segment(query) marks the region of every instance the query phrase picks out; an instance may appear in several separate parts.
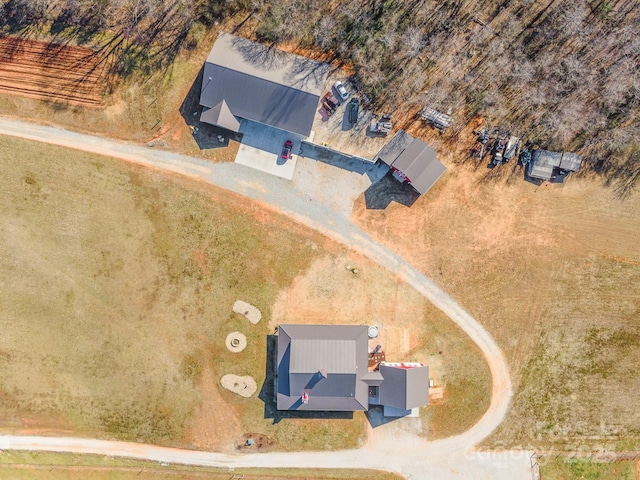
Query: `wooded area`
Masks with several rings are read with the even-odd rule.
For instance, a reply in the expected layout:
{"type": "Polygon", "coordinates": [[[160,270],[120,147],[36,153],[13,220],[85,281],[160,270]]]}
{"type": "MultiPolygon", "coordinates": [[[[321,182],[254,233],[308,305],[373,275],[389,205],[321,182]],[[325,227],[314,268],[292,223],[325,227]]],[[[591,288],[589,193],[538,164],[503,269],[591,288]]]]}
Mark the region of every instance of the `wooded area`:
{"type": "Polygon", "coordinates": [[[193,48],[216,20],[240,12],[253,15],[254,36],[265,43],[297,45],[307,51],[328,55],[333,61],[352,66],[357,82],[376,107],[391,111],[400,107],[405,114],[426,104],[444,110],[451,107],[459,129],[478,112],[494,126],[505,126],[549,149],[580,151],[589,166],[611,178],[624,179],[622,190],[632,187],[640,178],[640,36],[640,10],[635,0],[549,0],[541,3],[528,0],[406,0],[355,1],[293,0],[0,0],[2,29],[14,33],[46,26],[52,31],[89,39],[101,32],[109,32],[105,48],[120,52],[113,69],[124,76],[136,68],[153,69],[169,63],[181,48],[193,48]]]}

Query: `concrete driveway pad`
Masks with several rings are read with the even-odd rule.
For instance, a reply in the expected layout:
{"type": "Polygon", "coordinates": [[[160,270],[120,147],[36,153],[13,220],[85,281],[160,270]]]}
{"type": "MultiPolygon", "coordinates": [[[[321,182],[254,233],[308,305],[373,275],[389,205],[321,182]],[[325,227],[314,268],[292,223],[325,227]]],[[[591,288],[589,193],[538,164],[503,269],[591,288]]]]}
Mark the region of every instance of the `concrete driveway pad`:
{"type": "Polygon", "coordinates": [[[243,137],[236,157],[235,162],[289,180],[293,178],[301,142],[300,136],[286,131],[255,122],[243,119],[240,128],[243,137]],[[292,157],[286,161],[280,157],[286,139],[293,141],[292,157]]]}

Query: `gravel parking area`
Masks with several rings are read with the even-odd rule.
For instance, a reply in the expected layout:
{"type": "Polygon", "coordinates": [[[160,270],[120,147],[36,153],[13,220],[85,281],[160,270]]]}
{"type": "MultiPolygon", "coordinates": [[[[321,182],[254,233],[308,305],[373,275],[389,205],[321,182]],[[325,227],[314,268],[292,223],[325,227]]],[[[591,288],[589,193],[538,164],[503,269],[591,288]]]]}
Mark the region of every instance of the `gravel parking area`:
{"type": "Polygon", "coordinates": [[[330,206],[334,211],[340,212],[349,217],[353,209],[354,202],[367,188],[385,175],[388,170],[388,166],[381,164],[374,164],[357,160],[343,161],[338,154],[334,160],[317,160],[300,156],[298,159],[296,171],[292,182],[295,189],[306,195],[310,201],[318,201],[330,206]]]}
{"type": "Polygon", "coordinates": [[[343,82],[350,96],[336,110],[332,116],[327,116],[324,109],[319,107],[312,129],[315,133],[314,142],[320,144],[326,144],[332,148],[350,155],[358,156],[371,160],[391,137],[391,133],[387,137],[381,136],[375,136],[368,133],[368,127],[375,114],[367,110],[363,104],[362,99],[356,94],[353,86],[343,77],[330,76],[326,82],[324,92],[337,93],[331,88],[335,81],[339,80],[343,82]],[[348,122],[349,102],[354,95],[360,99],[360,106],[358,120],[354,126],[348,122]]]}

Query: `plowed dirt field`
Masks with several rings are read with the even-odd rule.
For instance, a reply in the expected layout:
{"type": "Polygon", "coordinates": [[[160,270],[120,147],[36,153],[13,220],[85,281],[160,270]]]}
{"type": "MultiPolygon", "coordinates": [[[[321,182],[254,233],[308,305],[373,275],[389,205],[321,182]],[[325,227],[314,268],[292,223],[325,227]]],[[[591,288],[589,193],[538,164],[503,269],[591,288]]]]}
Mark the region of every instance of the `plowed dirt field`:
{"type": "Polygon", "coordinates": [[[91,107],[99,107],[103,105],[102,96],[105,87],[104,56],[88,48],[50,43],[12,37],[0,37],[0,94],[18,95],[38,99],[91,107]]]}

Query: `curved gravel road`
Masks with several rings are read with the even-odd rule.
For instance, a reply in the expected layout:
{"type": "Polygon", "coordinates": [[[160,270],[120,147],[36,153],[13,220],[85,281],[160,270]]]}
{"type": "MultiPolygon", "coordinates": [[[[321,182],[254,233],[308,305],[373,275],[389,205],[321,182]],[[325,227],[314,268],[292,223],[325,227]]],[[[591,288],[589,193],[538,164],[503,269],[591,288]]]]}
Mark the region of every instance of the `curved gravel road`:
{"type": "Polygon", "coordinates": [[[492,398],[488,411],[474,427],[458,436],[428,442],[410,432],[394,430],[392,434],[377,434],[373,428],[370,441],[360,449],[346,451],[228,455],[166,448],[132,443],[68,438],[17,436],[0,436],[0,449],[47,450],[114,455],[188,464],[230,467],[251,466],[274,467],[324,467],[375,468],[399,472],[411,479],[531,479],[529,457],[531,452],[514,451],[500,452],[475,452],[473,447],[492,432],[503,420],[508,408],[512,392],[508,368],[502,352],[488,332],[437,285],[391,250],[377,243],[364,231],[353,224],[348,217],[293,187],[291,182],[239,165],[230,163],[214,164],[201,159],[51,127],[0,117],[0,134],[22,138],[99,154],[195,178],[256,200],[316,230],[356,251],[395,273],[445,313],[467,333],[484,353],[493,378],[492,398]]]}

